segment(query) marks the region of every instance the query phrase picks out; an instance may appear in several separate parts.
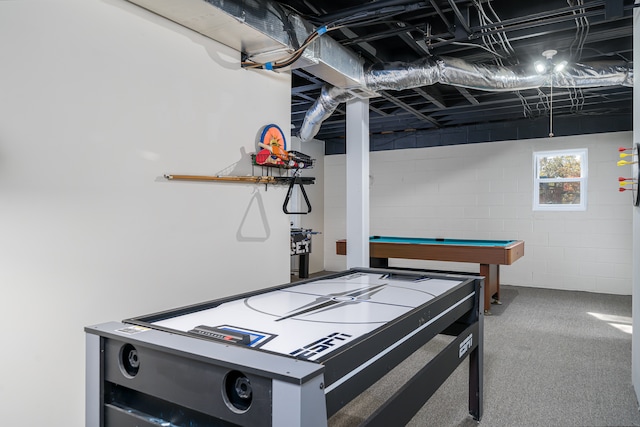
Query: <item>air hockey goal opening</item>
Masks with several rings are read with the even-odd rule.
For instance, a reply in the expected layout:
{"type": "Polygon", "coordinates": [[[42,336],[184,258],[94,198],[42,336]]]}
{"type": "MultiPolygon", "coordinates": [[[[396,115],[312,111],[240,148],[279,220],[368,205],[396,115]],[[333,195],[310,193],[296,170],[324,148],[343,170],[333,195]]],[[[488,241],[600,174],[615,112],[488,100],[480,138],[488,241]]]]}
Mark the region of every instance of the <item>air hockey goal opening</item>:
{"type": "Polygon", "coordinates": [[[136,349],[133,345],[129,344],[125,344],[120,348],[119,366],[122,373],[125,377],[130,378],[134,378],[137,374],[139,370],[140,364],[138,353],[136,349]]]}
{"type": "Polygon", "coordinates": [[[225,403],[230,410],[236,413],[245,413],[251,406],[253,394],[251,383],[248,377],[241,372],[233,370],[227,373],[223,382],[223,398],[225,403]]]}

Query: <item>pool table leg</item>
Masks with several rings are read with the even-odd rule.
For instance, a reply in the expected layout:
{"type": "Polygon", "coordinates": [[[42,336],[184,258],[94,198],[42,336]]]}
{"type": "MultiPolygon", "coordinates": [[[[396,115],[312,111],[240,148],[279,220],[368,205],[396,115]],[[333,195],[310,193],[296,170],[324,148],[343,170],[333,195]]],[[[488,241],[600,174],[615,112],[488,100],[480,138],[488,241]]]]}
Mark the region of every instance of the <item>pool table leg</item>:
{"type": "Polygon", "coordinates": [[[495,264],[480,264],[480,275],[484,276],[485,278],[484,307],[485,313],[490,314],[492,299],[495,299],[496,303],[500,305],[500,288],[499,265],[495,264]]]}

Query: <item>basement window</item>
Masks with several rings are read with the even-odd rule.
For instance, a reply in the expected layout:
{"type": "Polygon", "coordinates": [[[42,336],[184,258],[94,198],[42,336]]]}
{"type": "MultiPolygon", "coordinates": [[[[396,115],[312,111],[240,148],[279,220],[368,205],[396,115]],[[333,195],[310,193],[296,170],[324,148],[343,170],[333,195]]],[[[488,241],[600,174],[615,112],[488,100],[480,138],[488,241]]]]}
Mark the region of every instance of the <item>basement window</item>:
{"type": "Polygon", "coordinates": [[[562,211],[586,211],[587,195],[587,149],[576,149],[574,150],[565,150],[538,152],[534,152],[534,183],[533,210],[562,211]]]}

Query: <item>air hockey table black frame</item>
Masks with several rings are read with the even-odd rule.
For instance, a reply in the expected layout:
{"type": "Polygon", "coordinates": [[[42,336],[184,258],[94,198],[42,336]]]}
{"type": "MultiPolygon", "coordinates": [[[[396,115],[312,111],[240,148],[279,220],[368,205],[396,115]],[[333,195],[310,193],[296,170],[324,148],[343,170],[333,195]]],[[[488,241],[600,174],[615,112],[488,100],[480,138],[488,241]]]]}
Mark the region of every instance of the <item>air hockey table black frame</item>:
{"type": "Polygon", "coordinates": [[[469,413],[476,420],[481,420],[483,407],[483,277],[411,271],[357,268],[319,278],[329,279],[355,273],[419,275],[460,281],[458,285],[421,306],[348,344],[320,359],[311,362],[272,352],[203,339],[186,333],[152,325],[159,320],[211,308],[226,302],[313,281],[317,278],[130,319],[86,327],[86,427],[187,426],[193,427],[238,425],[307,426],[326,426],[330,417],[418,349],[438,334],[452,335],[453,340],[424,366],[360,425],[371,426],[405,425],[465,359],[469,360],[469,413]],[[222,398],[220,390],[228,375],[246,375],[250,380],[253,400],[251,408],[238,410],[222,398]],[[149,365],[144,376],[122,369],[123,355],[131,347],[135,349],[136,362],[149,365]]]}

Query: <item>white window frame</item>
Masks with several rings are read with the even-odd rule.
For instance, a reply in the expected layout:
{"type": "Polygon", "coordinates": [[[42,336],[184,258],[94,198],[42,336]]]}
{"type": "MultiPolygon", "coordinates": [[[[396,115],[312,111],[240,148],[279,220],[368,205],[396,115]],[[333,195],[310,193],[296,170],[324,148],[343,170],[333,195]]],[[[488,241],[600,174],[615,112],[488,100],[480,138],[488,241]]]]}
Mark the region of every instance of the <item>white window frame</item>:
{"type": "Polygon", "coordinates": [[[575,149],[533,152],[533,171],[534,175],[533,184],[533,211],[585,211],[587,208],[587,188],[588,166],[588,149],[584,148],[580,149],[575,149]],[[539,178],[539,172],[538,170],[540,159],[547,157],[560,156],[570,156],[572,155],[581,157],[581,177],[577,178],[539,178]],[[576,181],[580,182],[580,204],[539,204],[540,191],[540,183],[549,183],[574,182],[576,181]]]}

